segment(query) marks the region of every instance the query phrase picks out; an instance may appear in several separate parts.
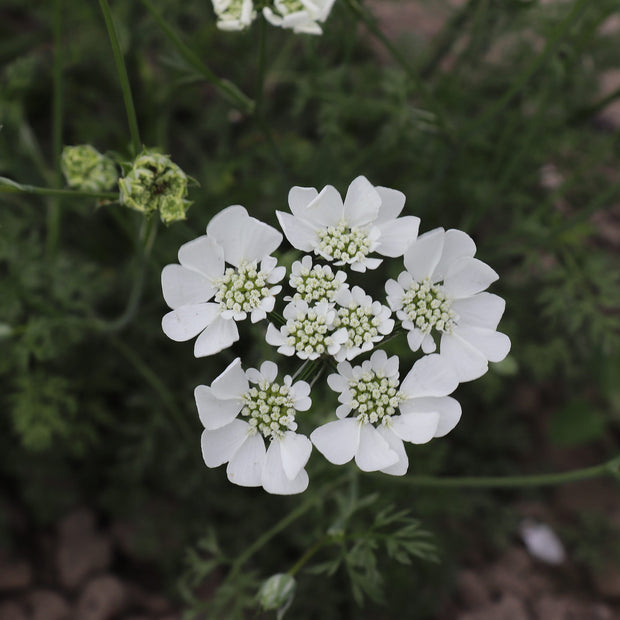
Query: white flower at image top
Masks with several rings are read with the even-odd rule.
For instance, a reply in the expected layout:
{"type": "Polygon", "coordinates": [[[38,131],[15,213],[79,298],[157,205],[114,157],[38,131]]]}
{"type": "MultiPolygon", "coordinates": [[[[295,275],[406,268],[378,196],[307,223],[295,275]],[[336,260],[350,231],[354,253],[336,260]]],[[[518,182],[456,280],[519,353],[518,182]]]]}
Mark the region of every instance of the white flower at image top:
{"type": "Polygon", "coordinates": [[[205,429],[201,440],[203,457],[206,465],[212,468],[227,463],[227,475],[230,481],[240,486],[253,487],[262,486],[267,492],[275,494],[293,494],[303,492],[308,486],[308,476],[304,468],[310,456],[312,445],[307,437],[297,433],[296,412],[310,409],[310,387],[304,380],[293,383],[290,376],[285,376],[283,382],[277,382],[278,369],[276,363],[264,361],[259,370],[253,369],[243,370],[238,357],[209,386],[201,385],[195,389],[195,397],[200,419],[205,429]]]}
{"type": "Polygon", "coordinates": [[[394,257],[402,256],[417,235],[420,219],[414,216],[398,217],[405,205],[405,196],[400,191],[382,187],[374,187],[365,177],[359,176],[350,184],[344,202],[336,188],[327,185],[319,194],[315,188],[293,187],[289,193],[289,206],[292,213],[276,212],[283,231],[289,242],[296,248],[305,252],[312,252],[337,266],[349,265],[352,270],[361,272],[378,267],[383,260],[368,256],[375,252],[383,256],[394,257]]]}
{"type": "Polygon", "coordinates": [[[253,22],[257,15],[252,0],[212,0],[214,10],[218,18],[217,27],[222,30],[233,31],[240,31],[246,29],[253,22]]]}
{"type": "Polygon", "coordinates": [[[341,465],[353,459],[362,471],[379,471],[393,475],[404,475],[408,468],[408,459],[403,442],[422,444],[445,435],[455,427],[461,417],[461,408],[458,401],[448,396],[458,385],[457,375],[441,356],[434,354],[418,360],[403,381],[399,384],[399,360],[397,356],[390,357],[382,350],[378,350],[360,366],[353,367],[347,362],[338,363],[338,373],[328,376],[328,383],[331,389],[339,393],[338,399],[341,404],[335,413],[339,419],[318,427],[310,436],[312,443],[332,464],[341,465]]]}
{"type": "Polygon", "coordinates": [[[325,21],[330,13],[335,0],[274,0],[273,7],[265,7],[262,12],[267,21],[273,25],[287,29],[291,29],[296,33],[300,33],[318,35],[322,34],[322,30],[319,24],[325,21]]]}
{"type": "Polygon", "coordinates": [[[421,347],[425,354],[436,350],[435,336],[440,337],[440,352],[453,367],[460,382],[476,379],[488,371],[488,361],[497,362],[503,360],[510,350],[510,339],[496,329],[505,307],[504,299],[484,291],[499,275],[483,262],[474,258],[476,247],[471,237],[462,231],[439,228],[419,236],[404,254],[405,270],[398,277],[397,281],[390,280],[386,283],[387,301],[408,332],[407,338],[410,348],[415,352],[421,347]]]}
{"type": "Polygon", "coordinates": [[[178,253],[179,264],[166,265],[161,276],[164,299],[172,311],[163,316],[162,329],[166,335],[176,341],[186,341],[198,335],[194,348],[195,357],[211,355],[223,350],[239,339],[236,323],[250,316],[252,322],[260,321],[273,309],[276,296],[282,287],[274,285],[285,277],[285,267],[278,267],[276,258],[269,255],[279,247],[283,235],[272,227],[248,215],[246,209],[240,206],[231,206],[218,213],[210,222],[204,235],[181,246],[178,253]]]}

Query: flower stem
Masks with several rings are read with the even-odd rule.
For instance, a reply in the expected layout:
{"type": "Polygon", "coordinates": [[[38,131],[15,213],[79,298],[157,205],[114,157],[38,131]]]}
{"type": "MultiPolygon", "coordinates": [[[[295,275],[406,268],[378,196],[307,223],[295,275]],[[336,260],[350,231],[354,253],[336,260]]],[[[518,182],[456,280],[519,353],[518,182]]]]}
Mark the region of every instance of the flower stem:
{"type": "Polygon", "coordinates": [[[333,542],[332,536],[326,534],[322,537],[303,554],[300,558],[287,572],[290,576],[294,576],[319,550],[333,542]]]}
{"type": "Polygon", "coordinates": [[[118,193],[110,192],[100,192],[65,189],[50,188],[21,184],[4,177],[0,177],[0,193],[20,193],[47,196],[55,197],[78,198],[92,198],[102,200],[108,200],[117,201],[119,197],[118,193]]]}
{"type": "Polygon", "coordinates": [[[139,134],[137,118],[127,71],[122,51],[120,47],[116,30],[109,5],[108,0],[99,0],[99,2],[104,18],[114,56],[124,101],[130,132],[132,153],[135,157],[140,151],[142,145],[139,134]]]}
{"type": "Polygon", "coordinates": [[[253,113],[256,104],[234,84],[227,80],[220,78],[204,64],[196,54],[182,41],[180,37],[170,26],[149,0],[141,0],[142,3],[157,23],[165,36],[187,63],[199,73],[223,95],[241,110],[249,114],[253,113]]]}

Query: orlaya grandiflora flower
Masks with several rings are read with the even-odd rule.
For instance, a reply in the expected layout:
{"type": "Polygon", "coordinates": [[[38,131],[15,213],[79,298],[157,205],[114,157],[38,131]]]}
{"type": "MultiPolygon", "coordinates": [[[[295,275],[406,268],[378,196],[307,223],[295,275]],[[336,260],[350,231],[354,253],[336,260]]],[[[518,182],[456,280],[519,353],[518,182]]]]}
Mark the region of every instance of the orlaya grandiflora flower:
{"type": "Polygon", "coordinates": [[[277,267],[277,259],[269,255],[281,244],[282,234],[274,228],[248,215],[246,209],[240,206],[232,206],[223,210],[212,219],[207,227],[206,234],[181,246],[178,253],[179,264],[166,265],[162,272],[162,289],[165,300],[172,310],[162,318],[162,329],[174,341],[186,341],[198,335],[194,349],[195,357],[211,355],[226,348],[239,339],[236,321],[244,320],[249,313],[252,323],[261,320],[272,310],[281,286],[273,286],[285,276],[285,267],[277,267]]]}
{"type": "Polygon", "coordinates": [[[404,206],[406,196],[397,190],[381,187],[374,187],[365,177],[359,176],[350,184],[344,202],[335,187],[327,186],[319,193],[315,188],[293,187],[289,193],[289,204],[292,214],[276,211],[278,219],[286,237],[294,247],[306,252],[312,252],[337,266],[349,265],[352,270],[362,272],[379,266],[381,259],[368,257],[373,252],[390,257],[402,256],[409,244],[417,237],[419,218],[412,216],[398,217],[404,206]]]}
{"type": "Polygon", "coordinates": [[[300,33],[320,35],[323,32],[318,22],[324,22],[327,18],[331,10],[335,0],[274,0],[273,7],[264,7],[263,13],[268,22],[275,26],[277,26],[287,29],[291,29],[296,33],[300,33]]]}
{"type": "Polygon", "coordinates": [[[505,308],[504,299],[484,291],[499,275],[483,262],[474,258],[476,247],[471,237],[462,231],[439,228],[419,236],[404,254],[405,271],[400,274],[397,281],[390,280],[386,283],[387,301],[408,332],[409,347],[415,352],[421,347],[425,354],[436,350],[434,335],[440,333],[440,352],[455,369],[460,382],[476,379],[488,371],[488,361],[497,362],[503,360],[510,350],[510,340],[505,334],[495,331],[505,308]]]}
{"type": "Polygon", "coordinates": [[[434,354],[418,360],[403,381],[399,384],[398,356],[388,358],[384,350],[378,350],[360,366],[353,367],[347,362],[338,363],[338,372],[327,377],[331,389],[339,393],[340,404],[335,413],[339,419],[318,427],[310,436],[312,443],[332,463],[340,465],[353,459],[362,471],[379,471],[394,475],[404,475],[408,467],[408,459],[403,442],[423,444],[435,437],[442,437],[455,427],[461,417],[461,408],[456,400],[448,396],[458,385],[457,375],[441,356],[434,354]]]}
{"type": "Polygon", "coordinates": [[[276,363],[265,361],[258,370],[254,369],[243,370],[238,357],[208,386],[200,385],[195,390],[195,398],[201,422],[205,428],[201,438],[203,458],[207,467],[217,467],[227,462],[227,475],[230,481],[241,486],[253,487],[262,486],[267,492],[275,494],[293,494],[302,492],[308,487],[308,476],[304,468],[310,456],[312,445],[306,436],[296,433],[297,425],[295,419],[297,411],[307,411],[311,405],[310,387],[304,380],[293,383],[290,376],[285,376],[283,382],[277,382],[278,369],[276,363]]]}
{"type": "Polygon", "coordinates": [[[231,31],[240,31],[246,29],[253,21],[256,17],[256,12],[252,0],[212,0],[214,10],[218,18],[217,27],[222,30],[231,31]]]}
{"type": "Polygon", "coordinates": [[[289,284],[295,292],[293,296],[284,297],[285,301],[303,300],[310,304],[314,304],[324,301],[331,304],[340,290],[349,288],[345,281],[348,275],[342,270],[338,270],[334,273],[329,265],[313,264],[312,256],[306,255],[301,260],[296,261],[292,264],[289,284]]]}

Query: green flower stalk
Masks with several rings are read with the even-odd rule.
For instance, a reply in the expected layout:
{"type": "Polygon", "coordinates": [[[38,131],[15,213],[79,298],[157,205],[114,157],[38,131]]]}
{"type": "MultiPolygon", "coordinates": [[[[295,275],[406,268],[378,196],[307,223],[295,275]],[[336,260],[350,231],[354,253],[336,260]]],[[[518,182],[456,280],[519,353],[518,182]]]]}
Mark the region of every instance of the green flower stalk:
{"type": "Polygon", "coordinates": [[[158,210],[161,219],[166,225],[186,218],[186,211],[192,203],[184,198],[187,194],[188,177],[168,156],[150,151],[144,150],[135,160],[130,171],[119,182],[121,204],[143,213],[147,216],[158,210]]]}
{"type": "Polygon", "coordinates": [[[113,160],[97,151],[93,146],[87,145],[66,146],[63,150],[61,157],[61,168],[69,187],[80,190],[97,192],[109,189],[117,182],[118,176],[116,166],[113,160]]]}

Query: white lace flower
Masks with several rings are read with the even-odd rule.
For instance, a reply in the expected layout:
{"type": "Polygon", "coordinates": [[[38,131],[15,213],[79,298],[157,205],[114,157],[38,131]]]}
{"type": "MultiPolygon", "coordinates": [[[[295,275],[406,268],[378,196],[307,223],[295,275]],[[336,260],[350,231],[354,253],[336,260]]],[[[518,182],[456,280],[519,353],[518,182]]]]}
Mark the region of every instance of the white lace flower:
{"type": "Polygon", "coordinates": [[[352,270],[361,272],[378,267],[382,260],[368,257],[373,252],[390,257],[401,256],[416,237],[419,225],[419,218],[412,216],[398,217],[404,206],[405,196],[399,191],[382,187],[374,187],[365,177],[359,176],[349,186],[344,203],[338,191],[333,186],[326,186],[319,194],[315,188],[293,187],[289,193],[289,204],[292,215],[282,212],[276,212],[283,231],[290,243],[296,248],[306,252],[312,252],[337,265],[350,265],[352,270]]]}
{"type": "Polygon", "coordinates": [[[249,313],[252,323],[261,320],[272,310],[281,286],[273,286],[285,276],[285,267],[277,267],[277,260],[270,255],[280,244],[283,236],[276,229],[248,215],[242,206],[231,206],[218,213],[207,226],[207,234],[185,244],[178,251],[179,264],[166,265],[162,272],[162,290],[166,302],[172,310],[162,318],[162,329],[166,335],[176,341],[186,341],[198,335],[194,349],[195,357],[211,355],[226,348],[239,339],[236,321],[244,320],[249,313]]]}
{"type": "Polygon", "coordinates": [[[334,327],[337,316],[336,311],[326,302],[321,302],[315,306],[309,306],[305,300],[298,300],[289,303],[285,308],[283,313],[286,323],[279,329],[270,323],[267,330],[266,341],[273,346],[277,346],[279,353],[289,356],[296,355],[300,358],[313,360],[326,353],[330,355],[336,355],[343,343],[349,338],[345,329],[338,329],[334,327]]]}
{"type": "Polygon", "coordinates": [[[217,27],[222,30],[235,31],[241,31],[248,27],[256,17],[256,12],[254,8],[252,0],[212,0],[214,10],[218,18],[217,27]]]}
{"type": "Polygon", "coordinates": [[[264,7],[263,12],[266,19],[273,25],[287,29],[291,29],[296,33],[314,34],[318,35],[322,34],[322,30],[319,24],[326,20],[331,10],[335,0],[275,0],[274,3],[275,12],[271,7],[264,7]]]}
{"type": "Polygon", "coordinates": [[[230,481],[241,486],[255,487],[260,485],[271,494],[293,494],[302,492],[308,487],[308,475],[304,469],[312,448],[311,443],[306,436],[295,433],[297,426],[295,419],[297,411],[307,411],[312,403],[309,397],[310,387],[306,382],[300,381],[293,384],[290,376],[285,376],[282,384],[276,381],[278,370],[276,363],[267,361],[261,365],[260,370],[250,369],[244,372],[238,357],[208,386],[200,385],[195,390],[195,398],[201,422],[205,428],[201,440],[203,457],[207,467],[217,467],[227,462],[227,475],[230,481]],[[265,439],[269,445],[265,449],[265,439]]]}
{"type": "Polygon", "coordinates": [[[335,299],[337,303],[334,327],[346,329],[347,338],[340,349],[333,355],[337,361],[350,360],[362,353],[371,350],[378,341],[391,332],[394,326],[394,320],[390,318],[391,313],[390,309],[379,302],[374,300],[356,285],[352,290],[346,289],[339,291],[335,299]]]}
{"type": "Polygon", "coordinates": [[[505,301],[496,295],[483,292],[498,276],[496,272],[480,260],[473,258],[476,248],[472,238],[462,231],[439,228],[419,237],[405,252],[404,259],[406,270],[399,275],[398,281],[390,280],[386,283],[387,301],[409,333],[407,337],[410,348],[415,351],[421,347],[425,354],[436,350],[434,335],[440,334],[440,352],[454,368],[461,382],[477,379],[488,370],[488,361],[497,362],[503,360],[510,350],[510,340],[505,334],[495,331],[505,308],[505,301]]]}
{"type": "Polygon", "coordinates": [[[461,417],[461,408],[456,400],[447,396],[459,384],[454,372],[440,355],[431,355],[418,360],[399,386],[398,356],[389,357],[380,349],[360,366],[353,367],[347,362],[338,363],[338,373],[328,376],[328,385],[339,394],[340,405],[336,413],[339,419],[319,427],[309,436],[315,446],[330,462],[339,465],[354,459],[359,468],[364,471],[380,471],[394,475],[404,475],[409,467],[403,441],[418,444],[426,443],[434,437],[442,437],[455,427],[461,417]],[[348,417],[351,412],[355,417],[348,417]]]}
{"type": "Polygon", "coordinates": [[[285,301],[305,300],[309,305],[324,301],[332,303],[337,293],[342,289],[349,288],[345,281],[348,275],[343,271],[339,270],[334,274],[329,265],[313,265],[312,256],[306,255],[299,261],[295,261],[291,268],[291,275],[289,279],[289,284],[295,291],[295,295],[284,297],[285,301]]]}

